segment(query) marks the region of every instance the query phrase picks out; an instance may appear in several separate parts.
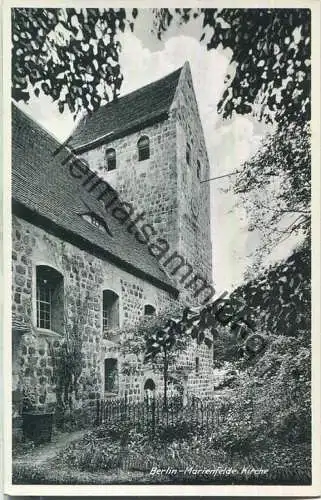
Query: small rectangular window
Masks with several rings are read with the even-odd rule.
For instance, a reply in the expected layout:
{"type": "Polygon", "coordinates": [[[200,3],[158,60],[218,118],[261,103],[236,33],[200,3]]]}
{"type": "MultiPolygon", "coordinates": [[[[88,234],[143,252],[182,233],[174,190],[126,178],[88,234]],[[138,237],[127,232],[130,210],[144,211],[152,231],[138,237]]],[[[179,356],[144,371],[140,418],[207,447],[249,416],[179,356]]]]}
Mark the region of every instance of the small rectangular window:
{"type": "Polygon", "coordinates": [[[151,316],[155,314],[156,312],[156,310],[154,306],[147,304],[144,307],[144,315],[147,316],[151,316]]]}
{"type": "Polygon", "coordinates": [[[116,169],[116,153],[115,149],[111,148],[110,148],[106,150],[106,157],[107,163],[106,168],[107,166],[107,171],[111,171],[116,169]]]}
{"type": "Polygon", "coordinates": [[[113,358],[108,358],[104,360],[105,382],[105,392],[112,392],[117,393],[119,384],[118,383],[118,363],[117,359],[113,358]]]}
{"type": "Polygon", "coordinates": [[[199,373],[199,357],[196,357],[195,360],[195,369],[196,373],[199,373]]]}

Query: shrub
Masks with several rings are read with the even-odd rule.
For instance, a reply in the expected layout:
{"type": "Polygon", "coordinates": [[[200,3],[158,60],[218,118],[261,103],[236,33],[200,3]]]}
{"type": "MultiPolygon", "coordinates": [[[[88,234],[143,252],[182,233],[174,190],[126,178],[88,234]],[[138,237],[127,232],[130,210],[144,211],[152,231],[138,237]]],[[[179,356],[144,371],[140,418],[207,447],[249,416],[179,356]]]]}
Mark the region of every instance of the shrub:
{"type": "Polygon", "coordinates": [[[279,442],[285,446],[292,443],[309,443],[311,435],[310,358],[310,350],[306,347],[302,347],[298,339],[280,336],[273,339],[270,345],[258,363],[247,369],[239,378],[239,385],[224,401],[227,411],[222,423],[213,436],[216,443],[231,451],[247,451],[253,446],[274,446],[279,442]]]}
{"type": "Polygon", "coordinates": [[[168,424],[164,423],[157,427],[155,434],[153,436],[153,440],[159,440],[165,442],[169,442],[191,438],[193,435],[198,434],[200,428],[190,421],[179,421],[181,422],[170,423],[168,424]]]}
{"type": "Polygon", "coordinates": [[[82,471],[87,471],[92,472],[102,470],[104,471],[119,467],[122,459],[121,453],[122,449],[121,445],[117,440],[116,442],[105,438],[100,440],[94,435],[91,433],[85,436],[80,442],[70,444],[58,457],[58,461],[62,461],[67,465],[82,471]]]}

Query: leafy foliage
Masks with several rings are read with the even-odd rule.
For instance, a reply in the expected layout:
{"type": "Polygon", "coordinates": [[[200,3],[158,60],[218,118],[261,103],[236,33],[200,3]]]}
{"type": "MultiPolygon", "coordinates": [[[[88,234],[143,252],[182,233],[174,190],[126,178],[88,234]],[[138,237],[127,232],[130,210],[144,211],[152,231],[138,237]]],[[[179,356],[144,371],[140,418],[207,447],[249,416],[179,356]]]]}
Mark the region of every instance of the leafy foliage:
{"type": "Polygon", "coordinates": [[[231,49],[230,69],[226,77],[226,88],[218,105],[218,111],[222,113],[223,118],[230,118],[234,113],[245,114],[255,112],[260,120],[269,121],[273,120],[280,124],[294,122],[301,123],[310,119],[310,84],[311,80],[310,61],[311,42],[310,27],[310,9],[254,9],[154,9],[155,18],[154,27],[159,39],[175,19],[184,24],[199,15],[203,15],[203,32],[201,40],[205,38],[206,32],[211,30],[211,37],[207,44],[207,49],[231,49]]]}
{"type": "Polygon", "coordinates": [[[23,412],[26,412],[31,411],[35,409],[37,404],[37,392],[34,386],[32,386],[29,382],[25,382],[22,386],[22,408],[23,412]]]}
{"type": "Polygon", "coordinates": [[[112,440],[106,436],[102,438],[100,443],[96,436],[93,440],[93,434],[88,433],[81,441],[72,444],[64,451],[63,456],[64,463],[65,462],[81,471],[86,470],[90,472],[98,470],[108,470],[119,467],[121,463],[121,446],[119,440],[112,440]]]}
{"type": "Polygon", "coordinates": [[[311,318],[311,259],[310,248],[306,246],[296,252],[282,263],[272,266],[256,278],[243,285],[234,291],[232,296],[241,297],[247,304],[257,319],[258,327],[269,335],[299,336],[304,346],[310,340],[311,318]]]}
{"type": "Polygon", "coordinates": [[[222,368],[225,362],[238,362],[242,357],[243,353],[241,345],[242,344],[237,341],[235,333],[227,327],[222,327],[217,329],[217,333],[215,337],[213,346],[214,350],[214,355],[213,364],[214,368],[222,368]]]}
{"type": "MultiPolygon", "coordinates": [[[[231,67],[226,79],[227,86],[218,107],[224,118],[231,117],[233,113],[244,114],[258,110],[258,118],[268,120],[274,119],[280,123],[287,121],[302,122],[310,119],[310,10],[303,9],[154,9],[154,27],[159,39],[175,18],[181,22],[187,22],[192,18],[203,16],[203,39],[208,28],[212,29],[212,37],[207,43],[207,49],[225,48],[232,49],[231,67]]],[[[12,14],[12,59],[13,99],[28,101],[30,97],[30,84],[36,96],[43,92],[57,101],[62,113],[66,104],[75,115],[83,108],[90,112],[96,110],[102,102],[108,100],[109,90],[115,97],[120,89],[122,78],[119,62],[119,45],[114,39],[117,30],[124,31],[127,25],[132,30],[139,10],[132,9],[131,18],[127,20],[125,9],[31,9],[15,8],[12,14]]]]}
{"type": "Polygon", "coordinates": [[[162,345],[168,344],[169,350],[176,351],[184,348],[185,342],[183,338],[178,335],[173,338],[173,331],[167,335],[161,336],[161,330],[167,323],[171,321],[175,323],[177,318],[182,314],[182,307],[178,306],[174,306],[161,311],[155,315],[147,316],[143,316],[137,324],[126,324],[124,328],[119,331],[121,337],[120,346],[122,352],[125,356],[130,355],[141,356],[143,361],[148,362],[154,362],[157,354],[161,352],[162,345]],[[149,346],[153,349],[155,354],[152,356],[148,356],[149,346]],[[154,343],[154,339],[156,344],[152,347],[154,343]]]}
{"type": "MultiPolygon", "coordinates": [[[[310,446],[311,436],[311,348],[309,339],[305,339],[281,335],[275,336],[271,334],[269,343],[261,356],[252,363],[243,363],[243,370],[239,372],[238,386],[234,392],[228,394],[223,401],[228,410],[220,428],[212,437],[218,446],[223,446],[225,450],[246,452],[255,446],[259,448],[269,443],[271,449],[291,446],[295,443],[304,443],[310,446]]],[[[306,466],[310,459],[309,454],[306,458],[306,466]]],[[[293,466],[293,457],[288,464],[293,466]]]]}
{"type": "Polygon", "coordinates": [[[127,359],[123,364],[123,371],[128,374],[134,373],[138,357],[141,362],[152,364],[152,369],[166,372],[165,378],[168,379],[168,368],[172,367],[176,373],[184,370],[184,366],[180,366],[178,356],[195,340],[198,346],[204,343],[210,349],[214,341],[215,360],[221,361],[228,360],[237,360],[244,356],[254,360],[266,346],[268,338],[257,329],[254,319],[255,312],[248,308],[241,293],[234,293],[228,298],[219,297],[205,306],[191,307],[179,307],[170,311],[166,310],[154,317],[146,317],[136,325],[132,327],[126,325],[126,335],[122,337],[120,344],[121,352],[127,359]]]}
{"type": "Polygon", "coordinates": [[[71,292],[65,291],[65,318],[64,322],[65,328],[65,336],[63,341],[56,348],[50,343],[50,350],[53,361],[53,377],[56,388],[57,404],[57,411],[63,414],[67,409],[72,410],[74,401],[74,397],[77,397],[79,384],[79,380],[83,367],[83,330],[87,321],[88,307],[88,295],[85,299],[80,293],[76,300],[76,307],[74,314],[70,315],[69,304],[71,297],[71,292]]]}
{"type": "Polygon", "coordinates": [[[248,161],[244,164],[242,169],[235,179],[234,191],[239,197],[239,204],[246,209],[250,230],[257,229],[261,237],[261,242],[254,255],[254,265],[253,272],[257,272],[267,254],[272,248],[295,235],[300,238],[309,240],[311,229],[310,207],[311,197],[311,154],[310,129],[308,124],[293,123],[266,137],[257,153],[248,161]]]}
{"type": "MultiPolygon", "coordinates": [[[[82,109],[92,112],[99,108],[100,104],[108,101],[110,97],[117,97],[123,79],[119,63],[120,44],[114,38],[118,30],[124,31],[128,24],[133,27],[132,21],[126,19],[126,9],[68,8],[14,8],[12,12],[12,95],[15,100],[28,102],[32,91],[37,96],[43,93],[52,97],[57,103],[61,114],[67,106],[75,118],[82,109]]],[[[137,9],[132,9],[133,18],[137,17],[137,9]]]]}

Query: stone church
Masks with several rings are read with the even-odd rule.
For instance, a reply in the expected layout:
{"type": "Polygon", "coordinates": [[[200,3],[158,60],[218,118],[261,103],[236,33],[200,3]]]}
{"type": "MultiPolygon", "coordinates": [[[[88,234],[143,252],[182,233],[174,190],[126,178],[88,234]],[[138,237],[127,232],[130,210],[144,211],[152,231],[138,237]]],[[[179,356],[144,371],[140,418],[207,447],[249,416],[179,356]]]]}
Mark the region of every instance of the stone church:
{"type": "MultiPolygon", "coordinates": [[[[200,183],[209,177],[209,163],[189,65],[185,63],[183,67],[161,79],[107,104],[94,113],[83,118],[66,143],[62,144],[13,104],[12,111],[12,319],[13,408],[17,415],[19,411],[15,396],[26,382],[35,388],[37,409],[56,401],[53,380],[53,361],[49,345],[59,346],[64,339],[66,323],[72,321],[83,307],[87,311],[82,336],[83,364],[78,393],[79,405],[95,406],[97,400],[127,396],[131,400],[142,400],[147,390],[158,392],[162,389],[160,376],[142,364],[134,377],[122,373],[122,358],[114,331],[126,331],[126,325],[136,324],[143,316],[156,314],[178,303],[195,305],[201,299],[193,287],[187,287],[185,278],[193,272],[197,279],[210,284],[212,275],[210,221],[210,202],[209,183],[200,183]],[[123,201],[123,205],[135,212],[136,233],[113,211],[108,210],[105,197],[106,186],[123,201]],[[146,243],[152,237],[166,246],[167,255],[161,260],[146,243]],[[71,156],[78,159],[72,172],[69,161],[71,156]]],[[[201,397],[210,396],[213,391],[213,351],[211,345],[193,343],[182,359],[189,371],[182,384],[185,393],[201,397]]]]}

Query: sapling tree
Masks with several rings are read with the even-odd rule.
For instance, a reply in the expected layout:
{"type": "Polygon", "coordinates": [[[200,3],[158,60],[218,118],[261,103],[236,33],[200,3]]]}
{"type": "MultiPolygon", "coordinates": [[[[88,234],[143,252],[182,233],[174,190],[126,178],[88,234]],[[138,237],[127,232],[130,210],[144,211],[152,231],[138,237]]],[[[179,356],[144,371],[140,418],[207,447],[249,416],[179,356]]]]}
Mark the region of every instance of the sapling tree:
{"type": "Polygon", "coordinates": [[[163,327],[150,332],[145,338],[146,344],[144,358],[144,363],[151,363],[157,366],[157,363],[161,367],[163,378],[163,387],[164,407],[167,408],[168,400],[168,391],[169,369],[177,360],[177,356],[183,352],[187,346],[187,337],[182,335],[183,331],[180,325],[180,320],[175,318],[168,319],[163,327]]]}
{"type": "Polygon", "coordinates": [[[135,363],[141,363],[149,366],[154,370],[162,373],[163,379],[163,390],[164,406],[167,407],[169,374],[170,370],[175,368],[179,354],[183,353],[188,344],[188,337],[184,336],[180,330],[179,326],[182,308],[176,307],[162,311],[162,312],[156,315],[143,317],[141,321],[136,325],[126,327],[126,333],[120,342],[120,349],[125,358],[123,365],[123,373],[130,374],[133,372],[135,363]],[[135,359],[128,360],[133,357],[135,359]]]}

